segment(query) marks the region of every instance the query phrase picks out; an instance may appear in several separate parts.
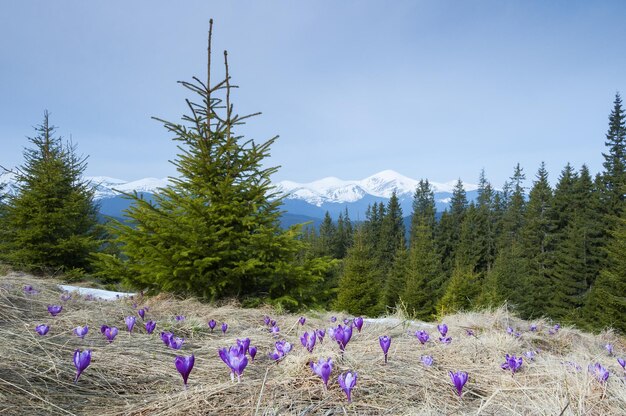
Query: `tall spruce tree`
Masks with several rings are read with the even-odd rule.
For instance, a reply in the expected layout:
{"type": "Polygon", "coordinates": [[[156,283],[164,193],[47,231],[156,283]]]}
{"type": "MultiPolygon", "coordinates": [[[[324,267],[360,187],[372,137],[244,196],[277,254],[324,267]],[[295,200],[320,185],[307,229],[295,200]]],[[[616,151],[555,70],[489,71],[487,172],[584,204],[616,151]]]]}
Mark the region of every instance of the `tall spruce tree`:
{"type": "Polygon", "coordinates": [[[191,114],[183,116],[183,123],[170,122],[158,119],[179,143],[180,152],[173,163],[180,175],[171,179],[168,187],[157,190],[152,204],[136,194],[127,196],[134,202],[126,212],[129,222],[116,222],[110,227],[125,257],[98,256],[104,273],[122,273],[128,282],[139,287],[193,294],[209,299],[214,299],[233,296],[276,303],[293,308],[315,303],[315,288],[323,278],[327,264],[323,261],[311,261],[300,255],[304,247],[297,227],[282,231],[279,222],[281,200],[272,187],[269,177],[278,169],[264,164],[276,137],[259,144],[235,134],[236,127],[249,117],[236,114],[231,101],[232,89],[226,51],[224,55],[225,79],[211,84],[211,28],[209,32],[208,78],[205,83],[194,77],[195,83],[182,82],[183,86],[195,95],[196,99],[186,100],[191,114]]]}
{"type": "Polygon", "coordinates": [[[78,156],[74,145],[55,135],[55,127],[50,124],[48,111],[44,115],[43,123],[35,128],[37,135],[28,139],[32,146],[24,151],[24,164],[16,170],[17,193],[8,197],[4,209],[5,213],[0,220],[0,250],[2,260],[18,268],[38,273],[45,273],[90,268],[89,254],[99,247],[99,229],[97,221],[97,208],[93,201],[94,189],[83,177],[86,166],[86,159],[78,156]]]}
{"type": "Polygon", "coordinates": [[[542,162],[530,192],[524,219],[524,225],[521,231],[521,242],[524,257],[528,263],[527,274],[521,283],[522,290],[519,297],[520,301],[520,313],[526,317],[545,315],[551,295],[550,288],[550,281],[553,263],[552,233],[553,227],[552,200],[552,191],[548,179],[548,173],[543,162],[542,162]]]}
{"type": "Polygon", "coordinates": [[[433,191],[427,180],[420,180],[413,198],[413,211],[411,221],[411,236],[405,288],[401,298],[406,304],[408,311],[420,319],[431,319],[435,311],[435,304],[443,292],[444,280],[440,260],[437,253],[434,238],[435,216],[436,211],[433,191]]]}
{"type": "Polygon", "coordinates": [[[609,128],[606,134],[606,139],[605,144],[607,148],[608,152],[602,154],[605,160],[603,164],[605,170],[602,175],[602,180],[604,187],[602,204],[606,212],[609,224],[622,214],[623,210],[625,189],[626,185],[626,114],[622,106],[622,101],[619,93],[617,93],[613,104],[613,108],[609,116],[609,128]]]}
{"type": "Polygon", "coordinates": [[[598,329],[605,327],[610,327],[619,330],[622,334],[626,334],[626,218],[619,218],[615,229],[612,233],[612,238],[607,248],[608,256],[607,265],[601,272],[590,292],[583,310],[583,316],[588,326],[598,329]]]}
{"type": "Polygon", "coordinates": [[[370,316],[376,316],[381,312],[380,295],[383,288],[380,281],[379,273],[376,266],[377,261],[374,255],[374,248],[367,239],[367,235],[361,226],[355,232],[353,245],[349,249],[343,265],[343,273],[340,279],[335,306],[337,310],[344,310],[353,315],[362,314],[370,316]]]}
{"type": "Polygon", "coordinates": [[[444,273],[449,277],[453,268],[454,268],[456,253],[459,241],[461,228],[468,205],[467,196],[461,179],[458,179],[453,189],[449,209],[446,216],[439,221],[436,233],[437,241],[437,246],[442,263],[444,273]]]}
{"type": "Polygon", "coordinates": [[[512,177],[504,184],[502,193],[494,196],[494,213],[497,219],[495,224],[497,252],[492,269],[486,274],[478,304],[485,306],[496,306],[509,300],[512,305],[517,305],[521,302],[520,295],[520,288],[527,275],[528,266],[526,260],[522,256],[523,252],[520,235],[524,220],[524,215],[526,206],[524,185],[525,175],[521,166],[516,164],[512,177]]]}

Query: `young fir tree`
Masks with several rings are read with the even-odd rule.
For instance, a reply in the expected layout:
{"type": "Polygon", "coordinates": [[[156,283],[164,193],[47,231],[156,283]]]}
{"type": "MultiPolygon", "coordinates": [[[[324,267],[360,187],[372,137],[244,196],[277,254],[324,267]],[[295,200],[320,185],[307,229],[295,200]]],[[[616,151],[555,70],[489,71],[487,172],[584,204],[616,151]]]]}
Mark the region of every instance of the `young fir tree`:
{"type": "Polygon", "coordinates": [[[343,265],[343,273],[340,279],[335,308],[356,315],[376,316],[381,312],[380,303],[380,295],[382,288],[376,265],[376,259],[374,255],[374,249],[366,237],[363,228],[357,228],[354,237],[354,243],[349,249],[343,265]]]}
{"type": "Polygon", "coordinates": [[[389,285],[389,280],[391,273],[398,251],[405,248],[405,238],[406,232],[401,207],[395,190],[387,204],[381,227],[381,235],[377,249],[378,253],[378,266],[382,279],[384,291],[381,295],[381,301],[386,306],[395,306],[395,302],[399,294],[393,286],[396,284],[389,285]]]}
{"type": "Polygon", "coordinates": [[[134,203],[127,211],[129,222],[116,222],[110,227],[123,253],[123,258],[101,255],[98,260],[106,273],[122,273],[128,282],[139,287],[193,294],[209,299],[236,297],[272,302],[291,308],[314,304],[317,300],[315,291],[329,266],[324,259],[308,259],[301,254],[304,247],[297,227],[281,230],[279,222],[281,200],[273,190],[269,177],[278,169],[264,164],[276,137],[259,144],[235,134],[235,128],[249,117],[236,114],[230,100],[231,88],[227,55],[224,51],[225,79],[215,84],[211,84],[211,29],[209,33],[208,78],[205,84],[196,77],[193,83],[181,82],[197,99],[187,100],[190,114],[183,116],[183,124],[160,120],[178,143],[180,151],[174,163],[180,176],[170,179],[170,186],[156,191],[153,204],[135,195],[127,195],[134,203]]]}
{"type": "Polygon", "coordinates": [[[28,139],[32,146],[24,151],[25,163],[16,171],[17,187],[17,194],[8,196],[0,226],[0,252],[4,261],[18,268],[38,273],[46,273],[77,269],[90,269],[89,254],[98,248],[100,231],[97,221],[97,208],[93,200],[94,190],[82,176],[86,168],[86,159],[76,155],[75,145],[63,141],[61,137],[55,136],[55,128],[49,122],[49,114],[45,111],[43,123],[36,128],[36,136],[28,139]]]}

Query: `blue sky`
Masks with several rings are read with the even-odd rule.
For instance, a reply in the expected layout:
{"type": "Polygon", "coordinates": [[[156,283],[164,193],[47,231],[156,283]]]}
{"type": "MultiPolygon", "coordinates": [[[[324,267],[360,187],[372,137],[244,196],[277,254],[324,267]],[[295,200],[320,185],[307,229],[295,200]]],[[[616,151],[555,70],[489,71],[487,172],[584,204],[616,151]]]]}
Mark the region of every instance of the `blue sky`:
{"type": "MultiPolygon", "coordinates": [[[[273,179],[306,182],[330,175],[354,180],[390,168],[410,177],[442,182],[461,177],[465,182],[476,182],[481,167],[494,184],[500,187],[518,161],[532,179],[541,161],[545,161],[553,182],[565,163],[588,164],[593,173],[601,170],[607,119],[616,91],[626,94],[626,2],[540,1],[262,1],[109,1],[105,2],[24,0],[0,2],[0,165],[13,166],[22,163],[22,150],[46,108],[63,136],[72,138],[81,153],[89,156],[88,175],[104,175],[128,180],[174,175],[175,143],[153,116],[177,121],[185,111],[186,92],[176,81],[206,76],[206,36],[209,18],[214,18],[214,50],[228,50],[231,76],[240,87],[233,100],[239,113],[263,112],[240,131],[250,138],[260,141],[278,134],[269,163],[283,166],[273,179]]],[[[223,75],[223,68],[216,65],[213,78],[223,75]]]]}

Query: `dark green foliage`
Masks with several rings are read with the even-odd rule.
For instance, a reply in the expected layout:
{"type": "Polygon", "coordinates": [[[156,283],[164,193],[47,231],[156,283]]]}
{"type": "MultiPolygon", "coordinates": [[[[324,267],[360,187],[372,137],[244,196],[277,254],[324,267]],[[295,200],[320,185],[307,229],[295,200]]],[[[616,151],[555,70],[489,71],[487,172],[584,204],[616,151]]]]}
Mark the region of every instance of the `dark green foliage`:
{"type": "Polygon", "coordinates": [[[187,101],[191,114],[183,116],[183,124],[160,120],[178,143],[180,152],[174,163],[180,176],[171,179],[171,185],[156,192],[152,204],[135,195],[127,195],[135,202],[127,211],[128,223],[114,222],[110,227],[124,256],[99,255],[99,263],[105,272],[122,274],[127,282],[139,287],[193,294],[208,299],[231,297],[259,299],[292,308],[316,304],[316,288],[320,286],[330,265],[326,258],[309,258],[304,254],[307,245],[299,236],[299,227],[281,231],[279,224],[281,199],[273,192],[270,177],[277,169],[263,164],[276,137],[260,144],[236,135],[234,129],[248,117],[235,114],[230,99],[231,88],[226,64],[226,79],[212,86],[199,82],[181,84],[195,95],[196,99],[187,101]]]}
{"type": "Polygon", "coordinates": [[[441,219],[436,230],[437,243],[439,255],[442,260],[442,265],[444,273],[449,277],[454,266],[460,235],[461,226],[463,222],[468,205],[466,193],[464,189],[462,181],[459,179],[455,185],[450,203],[450,207],[445,217],[441,219]]]}
{"type": "Polygon", "coordinates": [[[380,295],[382,288],[377,270],[373,249],[367,242],[363,228],[356,229],[353,246],[348,249],[347,255],[344,261],[344,270],[339,282],[339,287],[335,307],[339,310],[343,310],[354,315],[359,315],[376,316],[381,312],[380,301],[380,295]]]}
{"type": "Polygon", "coordinates": [[[602,259],[601,245],[603,232],[599,193],[593,183],[587,167],[583,166],[579,174],[572,174],[568,164],[563,172],[554,194],[553,204],[556,217],[554,236],[555,241],[554,266],[552,272],[553,285],[551,291],[552,295],[548,312],[551,317],[571,322],[575,321],[579,311],[583,304],[586,293],[597,277],[602,259]]]}
{"type": "Polygon", "coordinates": [[[521,231],[521,243],[524,257],[527,261],[528,269],[528,274],[524,279],[520,307],[520,311],[524,317],[540,316],[545,314],[551,294],[550,274],[553,263],[553,248],[551,238],[553,227],[552,200],[552,192],[548,180],[548,173],[543,162],[537,173],[535,181],[529,195],[529,199],[526,208],[523,227],[521,231]]]}
{"type": "Polygon", "coordinates": [[[451,277],[446,286],[444,294],[437,306],[437,310],[440,315],[453,313],[464,310],[468,310],[475,306],[475,300],[481,292],[481,282],[478,274],[473,271],[473,267],[459,264],[454,269],[451,277]]]}
{"type": "Polygon", "coordinates": [[[46,111],[43,123],[36,128],[37,136],[28,139],[32,146],[24,151],[24,163],[16,172],[18,193],[8,197],[0,225],[0,250],[2,261],[12,264],[14,267],[38,273],[53,273],[75,269],[90,269],[89,253],[99,247],[99,230],[96,217],[97,209],[93,201],[93,188],[82,177],[86,164],[86,158],[77,157],[75,146],[54,135],[55,128],[49,124],[49,116],[46,111]]]}
{"type": "Polygon", "coordinates": [[[419,319],[431,319],[435,311],[436,302],[443,292],[444,280],[440,260],[437,253],[434,237],[435,211],[434,195],[429,182],[421,179],[414,195],[411,236],[405,290],[401,297],[409,312],[419,319]]]}
{"type": "Polygon", "coordinates": [[[613,238],[607,248],[608,254],[608,266],[602,270],[591,290],[583,312],[583,317],[588,325],[596,328],[611,327],[626,333],[626,289],[626,219],[622,218],[618,221],[616,230],[611,234],[613,238]]]}
{"type": "Polygon", "coordinates": [[[626,184],[626,115],[622,106],[622,101],[618,92],[613,103],[613,108],[609,116],[609,128],[606,134],[606,139],[605,144],[609,153],[602,153],[605,160],[603,164],[605,170],[602,175],[603,188],[602,197],[602,205],[609,219],[614,219],[622,214],[623,210],[624,196],[626,184]]]}

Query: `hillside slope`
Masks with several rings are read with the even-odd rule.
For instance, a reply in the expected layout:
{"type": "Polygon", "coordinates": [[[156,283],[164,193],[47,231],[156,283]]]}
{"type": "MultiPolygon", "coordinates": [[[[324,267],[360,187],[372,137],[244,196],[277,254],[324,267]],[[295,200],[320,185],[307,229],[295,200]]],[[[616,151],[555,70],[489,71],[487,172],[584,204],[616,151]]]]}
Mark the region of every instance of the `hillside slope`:
{"type": "Polygon", "coordinates": [[[331,316],[337,315],[339,324],[345,316],[339,313],[307,311],[305,325],[298,324],[299,315],[281,314],[271,309],[242,309],[234,305],[211,306],[192,299],[179,300],[163,295],[106,301],[88,300],[75,293],[69,301],[60,300],[59,281],[14,273],[0,277],[0,414],[31,415],[69,414],[106,415],[194,415],[199,414],[244,415],[305,414],[338,415],[473,414],[626,415],[626,378],[615,356],[609,356],[604,346],[610,342],[617,357],[626,358],[626,342],[610,332],[594,335],[564,327],[552,334],[553,324],[536,320],[537,332],[528,331],[531,323],[517,319],[501,309],[486,313],[456,314],[442,320],[449,325],[450,344],[439,343],[436,323],[410,322],[399,315],[376,320],[366,320],[361,333],[355,329],[342,357],[337,343],[330,338],[331,316]],[[217,349],[233,345],[247,336],[258,349],[257,359],[245,368],[241,382],[232,382],[229,369],[219,358],[217,349]],[[334,364],[327,391],[308,365],[308,361],[331,357],[334,364]],[[174,356],[195,354],[195,362],[186,391],[174,365],[174,356]],[[309,353],[298,340],[305,330],[327,328],[326,338],[309,353]],[[339,374],[349,370],[359,373],[350,404],[336,382],[339,374]],[[524,356],[522,368],[515,374],[501,368],[505,354],[524,355],[528,350],[537,352],[532,362],[524,356]],[[92,351],[91,363],[74,385],[75,370],[72,358],[75,349],[92,351]],[[465,371],[470,375],[461,398],[457,397],[447,371],[465,371]],[[293,343],[293,349],[278,364],[269,358],[277,338],[293,343]],[[178,352],[165,346],[158,333],[168,330],[186,340],[178,352]],[[586,369],[590,363],[600,363],[611,371],[608,380],[602,384],[586,369]],[[136,310],[147,306],[146,318],[157,322],[154,334],[147,334],[136,310]],[[388,365],[384,365],[379,339],[384,334],[392,338],[388,365]],[[119,327],[119,334],[110,344],[99,331],[102,324],[119,327]],[[273,337],[264,323],[265,314],[276,320],[281,330],[278,338],[273,337]],[[429,333],[431,340],[422,346],[413,333],[421,328],[429,333]],[[137,315],[137,324],[131,335],[127,330],[124,317],[137,315]],[[89,325],[89,333],[82,340],[72,332],[78,325],[89,325]],[[48,314],[47,305],[60,304],[64,309],[54,318],[48,314]],[[50,331],[42,337],[34,331],[38,324],[49,324],[50,331]],[[423,365],[421,358],[427,354],[435,360],[432,366],[423,365]],[[206,325],[211,318],[218,322],[214,333],[206,325]],[[229,325],[225,335],[219,329],[222,321],[229,325]],[[24,286],[31,285],[37,293],[25,293],[24,286]],[[520,335],[506,333],[509,326],[520,335]],[[177,322],[176,315],[185,315],[185,319],[177,322]]]}

